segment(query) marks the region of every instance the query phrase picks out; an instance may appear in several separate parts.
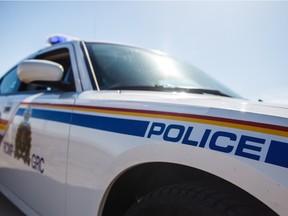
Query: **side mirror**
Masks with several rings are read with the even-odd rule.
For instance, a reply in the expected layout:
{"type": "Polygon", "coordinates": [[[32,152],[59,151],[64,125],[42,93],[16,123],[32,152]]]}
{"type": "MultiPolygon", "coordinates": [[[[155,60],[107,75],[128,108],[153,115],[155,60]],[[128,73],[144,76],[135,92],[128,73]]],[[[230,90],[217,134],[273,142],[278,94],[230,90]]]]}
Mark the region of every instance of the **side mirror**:
{"type": "Polygon", "coordinates": [[[64,70],[62,66],[59,64],[51,61],[45,60],[25,60],[18,65],[17,72],[19,78],[22,82],[26,83],[30,83],[36,81],[42,81],[55,82],[60,81],[63,75],[64,70]]]}

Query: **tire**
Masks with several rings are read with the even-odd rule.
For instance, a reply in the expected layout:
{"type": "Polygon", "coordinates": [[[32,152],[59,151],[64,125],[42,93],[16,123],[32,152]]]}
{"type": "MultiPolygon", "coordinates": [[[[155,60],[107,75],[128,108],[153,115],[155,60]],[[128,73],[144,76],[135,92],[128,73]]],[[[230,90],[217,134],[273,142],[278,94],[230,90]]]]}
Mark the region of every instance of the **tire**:
{"type": "Polygon", "coordinates": [[[184,184],[170,186],[161,188],[153,192],[148,194],[137,201],[127,212],[124,216],[198,216],[269,216],[276,216],[273,212],[265,210],[261,210],[254,201],[247,201],[245,197],[241,197],[241,200],[232,196],[231,194],[213,189],[212,189],[205,185],[196,183],[190,183],[184,184]]]}

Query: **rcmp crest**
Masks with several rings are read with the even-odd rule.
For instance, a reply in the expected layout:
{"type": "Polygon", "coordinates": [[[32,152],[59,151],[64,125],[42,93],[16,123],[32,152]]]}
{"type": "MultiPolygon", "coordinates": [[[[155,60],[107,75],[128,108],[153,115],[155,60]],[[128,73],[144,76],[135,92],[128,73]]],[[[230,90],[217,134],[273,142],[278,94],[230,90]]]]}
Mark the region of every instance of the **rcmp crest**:
{"type": "Polygon", "coordinates": [[[29,118],[31,117],[32,110],[30,106],[29,106],[24,113],[24,118],[23,120],[19,126],[16,135],[15,146],[14,157],[19,160],[20,159],[22,159],[24,163],[25,164],[30,165],[30,160],[31,140],[31,127],[29,122],[29,118]]]}

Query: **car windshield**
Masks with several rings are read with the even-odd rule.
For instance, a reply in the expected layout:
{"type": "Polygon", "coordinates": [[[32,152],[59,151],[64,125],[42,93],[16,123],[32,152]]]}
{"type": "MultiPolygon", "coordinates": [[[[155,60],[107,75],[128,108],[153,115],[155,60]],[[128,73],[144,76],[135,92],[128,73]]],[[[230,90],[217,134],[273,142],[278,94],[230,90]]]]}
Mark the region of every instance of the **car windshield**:
{"type": "Polygon", "coordinates": [[[240,98],[240,96],[233,92],[198,69],[186,63],[173,58],[159,52],[153,51],[122,45],[99,43],[86,43],[93,67],[96,74],[98,85],[101,90],[108,90],[117,89],[121,90],[125,89],[134,90],[158,90],[165,91],[169,90],[178,91],[189,91],[193,93],[209,94],[213,94],[231,97],[240,98]]]}

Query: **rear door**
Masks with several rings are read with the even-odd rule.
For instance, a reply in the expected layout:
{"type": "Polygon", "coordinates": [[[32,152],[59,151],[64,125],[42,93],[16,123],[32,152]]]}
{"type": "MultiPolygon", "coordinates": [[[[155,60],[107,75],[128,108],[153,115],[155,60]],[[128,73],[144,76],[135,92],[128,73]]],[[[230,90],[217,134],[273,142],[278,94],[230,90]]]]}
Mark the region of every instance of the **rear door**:
{"type": "Polygon", "coordinates": [[[0,98],[1,126],[1,153],[0,176],[0,181],[8,191],[16,195],[22,201],[34,211],[42,215],[66,215],[65,208],[66,167],[69,133],[71,116],[73,109],[75,97],[75,88],[73,72],[77,69],[72,66],[71,62],[75,61],[72,44],[68,44],[60,48],[37,56],[36,59],[43,59],[53,61],[62,65],[64,69],[64,75],[62,81],[66,83],[63,89],[63,83],[53,84],[41,83],[41,85],[36,85],[20,83],[16,90],[8,94],[1,94],[0,98]]]}

